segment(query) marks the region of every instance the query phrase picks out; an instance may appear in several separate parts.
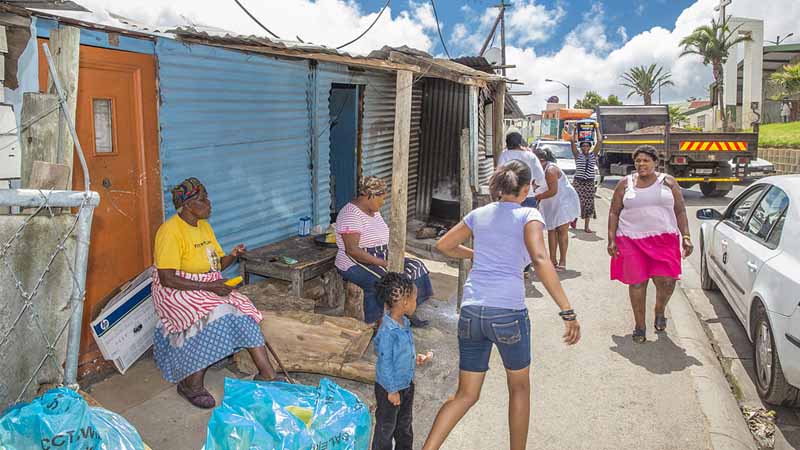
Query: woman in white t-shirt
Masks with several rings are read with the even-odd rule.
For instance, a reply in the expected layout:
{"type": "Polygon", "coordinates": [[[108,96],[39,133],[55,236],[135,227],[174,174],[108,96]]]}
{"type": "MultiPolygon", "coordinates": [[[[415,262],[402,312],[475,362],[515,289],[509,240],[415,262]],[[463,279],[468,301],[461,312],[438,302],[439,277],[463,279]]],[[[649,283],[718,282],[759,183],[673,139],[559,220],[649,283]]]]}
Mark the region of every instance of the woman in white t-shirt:
{"type": "Polygon", "coordinates": [[[536,209],[522,206],[530,188],[531,175],[528,166],[519,161],[511,161],[497,169],[490,181],[492,196],[500,200],[470,212],[463,220],[440,239],[436,248],[449,257],[473,260],[473,266],[466,281],[458,325],[459,359],[459,381],[456,394],[442,405],[422,450],[439,449],[452,429],[478,400],[486,373],[492,348],[497,347],[505,367],[509,391],[510,450],[523,450],[526,446],[530,413],[531,330],[525,299],[523,267],[531,261],[544,286],[561,310],[559,314],[565,325],[564,342],[571,346],[580,340],[580,328],[545,248],[543,218],[536,209]],[[464,247],[470,238],[474,238],[474,249],[464,247]]]}

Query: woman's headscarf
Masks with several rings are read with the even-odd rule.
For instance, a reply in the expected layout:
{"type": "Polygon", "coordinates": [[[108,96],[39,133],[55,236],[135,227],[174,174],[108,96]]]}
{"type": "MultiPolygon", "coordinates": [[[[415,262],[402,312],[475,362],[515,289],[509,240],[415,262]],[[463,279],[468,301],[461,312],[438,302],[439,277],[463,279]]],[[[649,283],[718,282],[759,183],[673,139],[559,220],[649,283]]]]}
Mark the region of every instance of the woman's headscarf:
{"type": "Polygon", "coordinates": [[[176,210],[180,209],[186,202],[198,196],[202,192],[206,190],[204,186],[196,177],[191,177],[186,179],[176,186],[171,190],[173,203],[176,210]]]}
{"type": "Polygon", "coordinates": [[[358,191],[358,196],[365,196],[369,198],[386,194],[387,190],[386,182],[380,178],[373,176],[366,176],[368,177],[363,177],[359,184],[358,191]]]}

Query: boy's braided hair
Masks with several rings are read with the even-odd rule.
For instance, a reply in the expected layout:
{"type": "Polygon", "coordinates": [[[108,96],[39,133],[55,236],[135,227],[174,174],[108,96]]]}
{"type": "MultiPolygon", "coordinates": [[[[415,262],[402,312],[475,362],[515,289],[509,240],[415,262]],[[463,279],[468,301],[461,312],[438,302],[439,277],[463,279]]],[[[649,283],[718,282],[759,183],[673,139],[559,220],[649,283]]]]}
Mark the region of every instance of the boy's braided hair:
{"type": "Polygon", "coordinates": [[[390,307],[405,296],[410,294],[413,290],[414,284],[410,277],[404,273],[389,272],[376,283],[376,290],[378,298],[390,307]]]}

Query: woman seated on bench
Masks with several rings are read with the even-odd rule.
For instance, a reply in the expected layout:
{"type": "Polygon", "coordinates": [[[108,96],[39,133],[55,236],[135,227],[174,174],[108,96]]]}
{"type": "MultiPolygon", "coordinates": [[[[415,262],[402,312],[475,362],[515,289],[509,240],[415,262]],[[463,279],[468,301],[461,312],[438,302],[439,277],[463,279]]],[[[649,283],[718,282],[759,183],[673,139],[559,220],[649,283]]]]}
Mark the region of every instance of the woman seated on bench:
{"type": "Polygon", "coordinates": [[[172,190],[173,202],[178,213],[162,224],[157,233],[155,243],[155,272],[152,287],[152,298],[160,323],[155,331],[154,346],[155,360],[165,379],[177,385],[177,392],[198,408],[214,408],[215,399],[204,387],[204,377],[207,367],[243,348],[247,348],[259,370],[255,380],[268,381],[278,379],[266,354],[264,339],[258,324],[262,319],[262,315],[247,297],[226,284],[220,272],[234,262],[245,250],[243,245],[236,246],[228,256],[223,252],[207,220],[212,210],[205,187],[195,178],[188,178],[172,190]]]}
{"type": "MultiPolygon", "coordinates": [[[[338,249],[335,264],[344,279],[361,287],[364,293],[364,314],[366,323],[373,323],[382,318],[384,311],[383,303],[376,296],[375,285],[387,272],[388,260],[389,228],[380,214],[380,210],[385,201],[387,190],[386,184],[382,179],[372,176],[363,178],[359,184],[357,198],[343,207],[337,216],[336,229],[336,238],[338,249]]],[[[416,259],[405,257],[405,273],[411,277],[418,289],[418,305],[432,297],[433,291],[428,270],[422,262],[416,259]]],[[[423,327],[428,323],[415,315],[410,318],[412,326],[423,327]]]]}

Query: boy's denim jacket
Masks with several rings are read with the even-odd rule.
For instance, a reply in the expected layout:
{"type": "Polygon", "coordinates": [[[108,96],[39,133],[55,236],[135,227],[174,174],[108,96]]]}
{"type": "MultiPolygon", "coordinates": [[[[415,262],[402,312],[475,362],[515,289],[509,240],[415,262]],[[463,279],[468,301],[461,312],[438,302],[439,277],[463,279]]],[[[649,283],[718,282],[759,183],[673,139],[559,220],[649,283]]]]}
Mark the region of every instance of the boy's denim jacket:
{"type": "Polygon", "coordinates": [[[377,356],[376,373],[376,381],[389,393],[397,392],[410,387],[414,377],[416,364],[416,352],[409,320],[403,316],[403,325],[398,324],[387,312],[384,316],[382,323],[374,340],[374,348],[377,356]]]}

